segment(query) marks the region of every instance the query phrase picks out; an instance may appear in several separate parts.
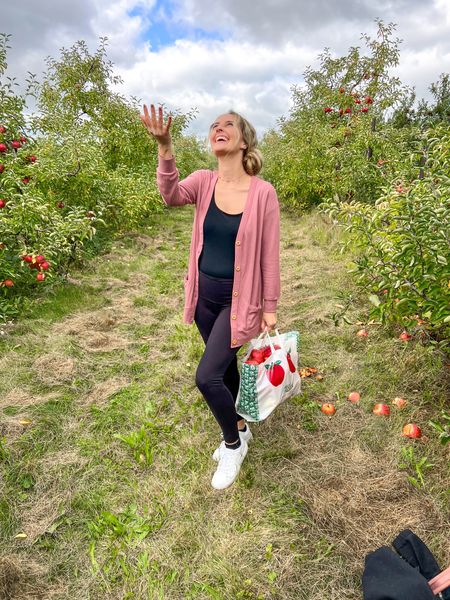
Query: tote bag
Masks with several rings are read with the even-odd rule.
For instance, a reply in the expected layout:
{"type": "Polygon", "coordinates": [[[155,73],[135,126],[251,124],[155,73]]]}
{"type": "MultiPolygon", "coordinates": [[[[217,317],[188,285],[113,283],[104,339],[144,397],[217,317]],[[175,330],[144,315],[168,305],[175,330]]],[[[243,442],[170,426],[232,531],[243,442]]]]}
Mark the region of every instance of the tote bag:
{"type": "Polygon", "coordinates": [[[278,329],[275,329],[276,336],[271,337],[267,331],[262,332],[257,338],[253,338],[250,342],[248,351],[242,362],[240,384],[235,406],[239,415],[251,422],[261,421],[267,418],[280,403],[300,393],[301,389],[301,380],[298,370],[299,346],[299,331],[292,331],[280,335],[278,329]]]}

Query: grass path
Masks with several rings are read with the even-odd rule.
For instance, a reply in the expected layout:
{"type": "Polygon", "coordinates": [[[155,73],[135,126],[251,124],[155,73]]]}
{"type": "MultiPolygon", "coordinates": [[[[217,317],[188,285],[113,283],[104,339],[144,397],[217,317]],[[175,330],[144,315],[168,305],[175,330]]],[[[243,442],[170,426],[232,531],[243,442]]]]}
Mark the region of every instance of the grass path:
{"type": "Polygon", "coordinates": [[[365,553],[387,543],[406,526],[420,534],[442,563],[450,563],[447,453],[426,424],[445,404],[444,366],[432,350],[415,342],[403,344],[390,332],[371,324],[367,340],[354,336],[364,315],[362,301],[357,296],[348,313],[355,324],[336,327],[328,315],[336,310],[336,296],[341,290],[351,291],[347,257],[338,253],[338,234],[317,215],[292,216],[282,211],[282,293],[278,315],[279,330],[299,329],[301,336],[301,366],[317,367],[324,379],[304,379],[302,394],[281,406],[268,420],[252,427],[255,437],[237,483],[221,494],[209,486],[214,467],[211,455],[219,440],[219,430],[195,385],[195,370],[204,349],[197,328],[182,324],[183,276],[187,268],[193,207],[167,209],[155,217],[153,225],[115,241],[112,249],[35,307],[33,313],[0,336],[0,487],[0,597],[19,599],[72,599],[355,600],[361,598],[361,577],[365,553]],[[408,407],[386,419],[370,414],[374,401],[389,401],[396,396],[408,398],[408,407]],[[419,442],[405,441],[400,435],[401,425],[411,419],[422,425],[425,435],[419,442]],[[317,404],[327,399],[337,402],[337,413],[332,419],[321,414],[317,404]],[[358,390],[363,396],[359,407],[345,401],[350,390],[358,390]]]}

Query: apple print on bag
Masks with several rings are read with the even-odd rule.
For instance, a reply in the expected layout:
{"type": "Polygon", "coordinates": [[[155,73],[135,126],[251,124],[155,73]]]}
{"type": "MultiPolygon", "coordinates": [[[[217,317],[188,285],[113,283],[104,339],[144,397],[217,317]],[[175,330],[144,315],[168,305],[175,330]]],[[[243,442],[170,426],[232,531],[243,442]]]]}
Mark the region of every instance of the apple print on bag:
{"type": "Polygon", "coordinates": [[[277,361],[264,365],[266,369],[266,375],[270,382],[274,387],[278,386],[282,384],[285,378],[285,371],[281,365],[282,360],[277,360],[277,361]]]}
{"type": "Polygon", "coordinates": [[[275,336],[271,337],[267,331],[262,333],[251,341],[242,364],[239,390],[235,405],[238,414],[249,421],[257,422],[266,419],[280,403],[300,393],[301,389],[301,378],[297,369],[299,353],[299,331],[292,331],[282,334],[275,328],[275,336]],[[269,342],[266,344],[263,338],[269,342]]]}

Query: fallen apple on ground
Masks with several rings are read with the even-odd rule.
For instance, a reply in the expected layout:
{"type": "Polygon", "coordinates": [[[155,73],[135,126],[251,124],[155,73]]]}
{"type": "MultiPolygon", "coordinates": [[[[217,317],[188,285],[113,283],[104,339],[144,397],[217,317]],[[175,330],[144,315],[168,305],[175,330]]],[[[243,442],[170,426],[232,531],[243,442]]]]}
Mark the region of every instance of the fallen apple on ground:
{"type": "Polygon", "coordinates": [[[369,335],[367,330],[364,328],[358,331],[356,335],[360,337],[367,337],[369,335]]]}
{"type": "Polygon", "coordinates": [[[316,374],[318,371],[318,369],[313,367],[306,367],[299,369],[299,373],[302,378],[309,377],[313,374],[316,374]]]}
{"type": "Polygon", "coordinates": [[[404,331],[399,335],[399,339],[403,341],[408,341],[413,337],[408,332],[404,331]]]}
{"type": "Polygon", "coordinates": [[[353,403],[355,403],[359,402],[360,398],[360,394],[358,392],[354,391],[348,395],[348,400],[353,403]]]}
{"type": "Polygon", "coordinates": [[[399,397],[395,397],[391,404],[395,405],[395,406],[400,409],[404,408],[405,405],[406,407],[407,401],[403,398],[399,397]]]}
{"type": "Polygon", "coordinates": [[[377,415],[380,416],[388,416],[390,413],[390,409],[388,405],[382,403],[378,403],[374,405],[372,412],[377,415]]]}
{"type": "Polygon", "coordinates": [[[411,424],[407,424],[403,427],[402,432],[403,436],[413,439],[417,439],[421,437],[422,433],[420,428],[415,424],[409,423],[411,424]]]}
{"type": "Polygon", "coordinates": [[[324,403],[323,405],[322,403],[321,409],[322,413],[323,413],[330,416],[336,413],[336,407],[331,403],[324,403]]]}

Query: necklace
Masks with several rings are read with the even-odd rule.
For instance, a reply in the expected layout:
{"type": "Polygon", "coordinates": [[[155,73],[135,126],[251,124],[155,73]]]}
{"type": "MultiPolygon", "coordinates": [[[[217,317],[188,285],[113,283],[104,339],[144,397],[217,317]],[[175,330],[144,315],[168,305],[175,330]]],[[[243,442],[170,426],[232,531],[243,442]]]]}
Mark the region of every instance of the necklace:
{"type": "Polygon", "coordinates": [[[226,179],[220,175],[217,177],[224,182],[229,183],[235,183],[242,179],[243,175],[242,175],[236,179],[226,179]]]}

